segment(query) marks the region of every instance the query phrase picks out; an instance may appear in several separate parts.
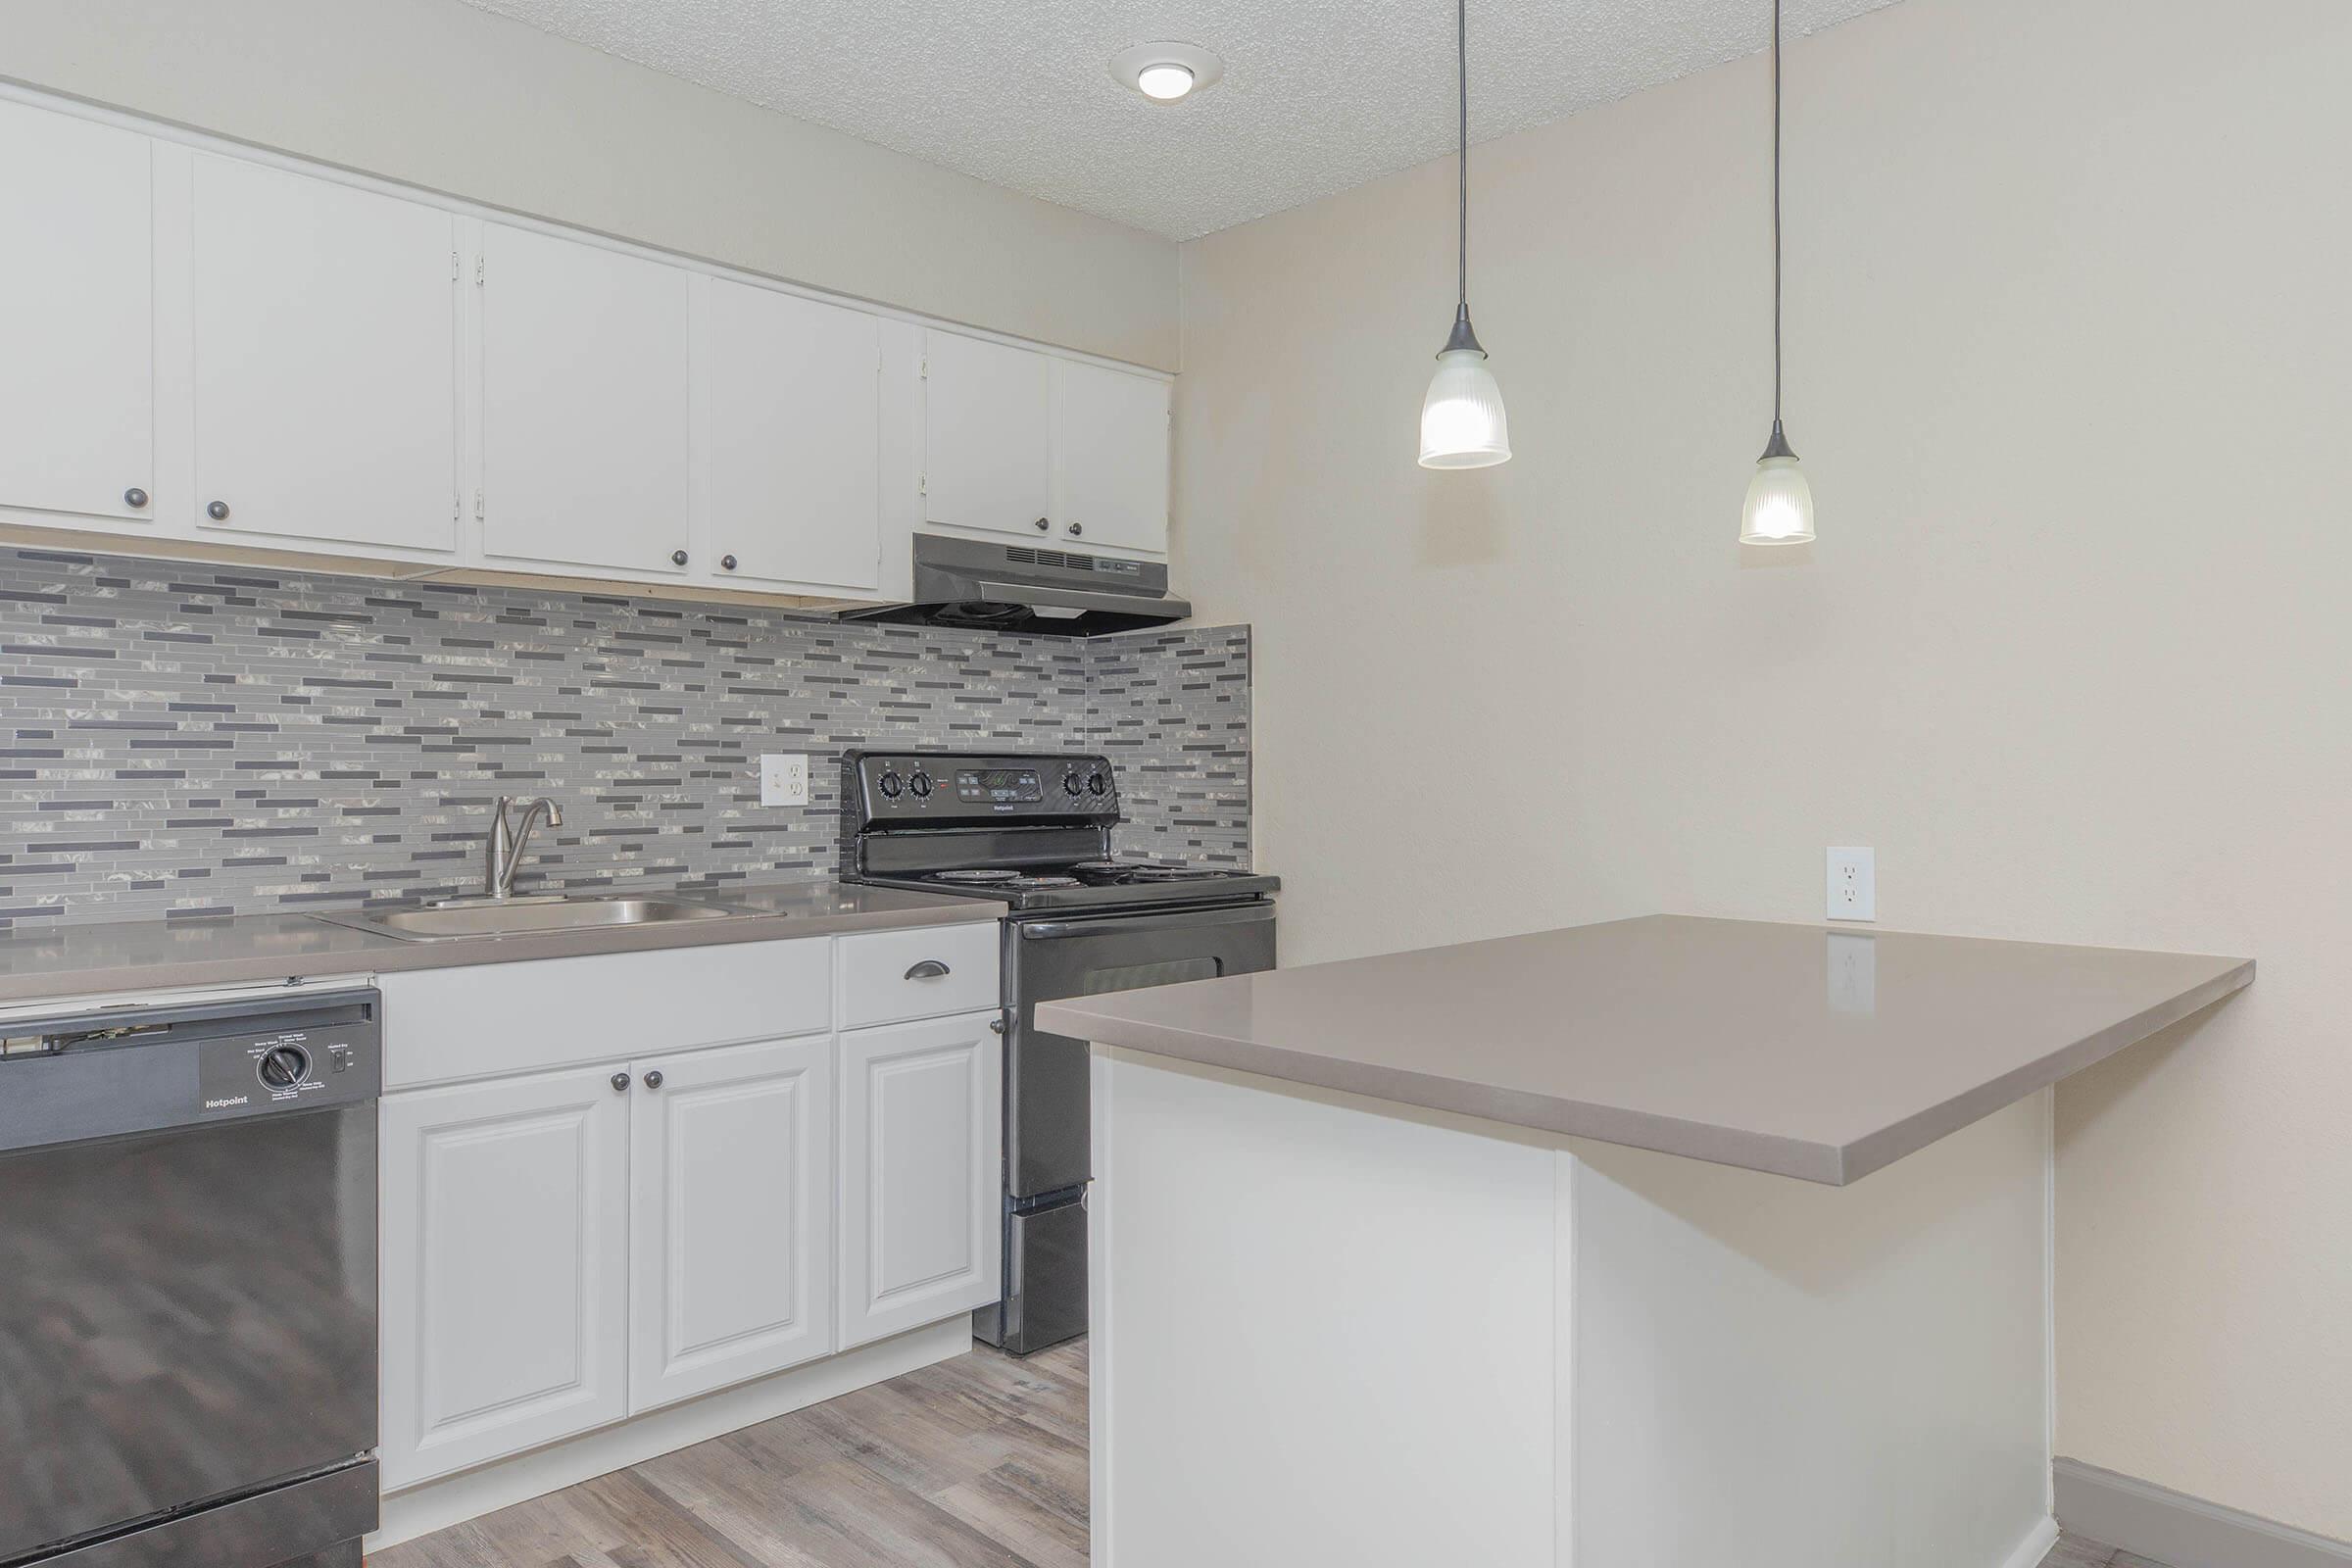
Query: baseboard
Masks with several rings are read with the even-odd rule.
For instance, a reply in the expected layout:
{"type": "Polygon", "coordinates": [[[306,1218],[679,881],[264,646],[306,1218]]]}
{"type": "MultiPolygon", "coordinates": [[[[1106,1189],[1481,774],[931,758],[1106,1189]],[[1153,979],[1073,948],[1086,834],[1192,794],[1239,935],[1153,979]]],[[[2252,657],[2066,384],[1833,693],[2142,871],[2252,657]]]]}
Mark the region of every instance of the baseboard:
{"type": "Polygon", "coordinates": [[[382,1497],[380,1527],[364,1543],[370,1553],[485,1514],[961,1354],[972,1348],[969,1313],[958,1312],[954,1318],[746,1384],[713,1393],[382,1497]]]}
{"type": "Polygon", "coordinates": [[[2176,1568],[2352,1568],[2352,1543],[2329,1539],[2062,1456],[2053,1462],[2055,1513],[2066,1530],[2176,1568]]]}
{"type": "Polygon", "coordinates": [[[2056,1519],[2046,1516],[2038,1521],[2027,1537],[2006,1560],[2002,1568],[2037,1568],[2059,1538],[2060,1531],[2056,1519]]]}

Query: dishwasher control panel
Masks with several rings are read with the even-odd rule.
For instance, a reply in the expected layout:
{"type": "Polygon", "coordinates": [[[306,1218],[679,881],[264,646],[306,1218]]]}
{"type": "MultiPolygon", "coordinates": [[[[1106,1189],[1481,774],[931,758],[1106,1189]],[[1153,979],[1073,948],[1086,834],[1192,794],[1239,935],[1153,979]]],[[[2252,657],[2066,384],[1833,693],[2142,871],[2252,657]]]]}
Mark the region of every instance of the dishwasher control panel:
{"type": "Polygon", "coordinates": [[[376,1026],[372,1017],[365,1020],[288,1020],[296,1025],[207,1040],[197,1046],[197,1093],[206,1118],[345,1102],[373,1098],[380,1080],[376,1026]]]}
{"type": "Polygon", "coordinates": [[[369,986],[313,992],[299,989],[220,996],[196,993],[152,1002],[135,998],[41,1015],[17,1015],[0,1024],[0,1152],[277,1114],[364,1104],[379,1096],[381,1081],[381,996],[369,986]]]}

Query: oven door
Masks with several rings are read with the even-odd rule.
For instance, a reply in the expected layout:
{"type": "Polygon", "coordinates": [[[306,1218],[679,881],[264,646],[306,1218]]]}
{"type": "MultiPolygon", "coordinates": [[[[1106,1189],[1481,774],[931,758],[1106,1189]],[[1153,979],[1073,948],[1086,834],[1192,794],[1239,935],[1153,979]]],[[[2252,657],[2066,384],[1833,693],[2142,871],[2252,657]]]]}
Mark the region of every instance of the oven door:
{"type": "Polygon", "coordinates": [[[1006,922],[1004,962],[1011,1015],[1005,1065],[1006,1117],[1004,1151],[1007,1193],[1015,1202],[1082,1185],[1090,1179],[1090,1062],[1087,1043],[1037,1029],[1033,1013],[1037,1003],[1266,970],[1275,967],[1275,905],[1262,901],[1238,906],[1094,916],[1030,917],[1006,922]]]}

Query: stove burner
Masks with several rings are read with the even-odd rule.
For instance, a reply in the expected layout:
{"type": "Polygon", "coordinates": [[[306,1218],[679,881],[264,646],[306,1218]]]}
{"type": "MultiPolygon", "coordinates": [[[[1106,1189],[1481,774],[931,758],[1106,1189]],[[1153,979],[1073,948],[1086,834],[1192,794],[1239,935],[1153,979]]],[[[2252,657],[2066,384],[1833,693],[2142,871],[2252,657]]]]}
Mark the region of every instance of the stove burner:
{"type": "Polygon", "coordinates": [[[1077,878],[1064,875],[1021,875],[1008,882],[996,885],[1024,890],[1074,887],[1080,885],[1077,878]]]}
{"type": "Polygon", "coordinates": [[[1183,865],[1134,861],[1097,860],[1078,863],[1070,868],[1073,875],[1090,885],[1104,886],[1133,885],[1218,877],[1224,873],[1183,865]]]}
{"type": "Polygon", "coordinates": [[[934,881],[966,884],[1004,884],[1019,881],[1018,873],[1007,869],[973,868],[944,870],[934,874],[934,881]]]}

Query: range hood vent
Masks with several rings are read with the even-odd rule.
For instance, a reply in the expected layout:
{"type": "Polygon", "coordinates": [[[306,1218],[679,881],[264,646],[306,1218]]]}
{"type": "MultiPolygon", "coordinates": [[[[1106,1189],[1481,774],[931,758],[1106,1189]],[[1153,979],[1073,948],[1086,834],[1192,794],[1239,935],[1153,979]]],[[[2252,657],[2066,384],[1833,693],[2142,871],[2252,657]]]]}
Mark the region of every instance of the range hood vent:
{"type": "Polygon", "coordinates": [[[1083,637],[1157,626],[1190,616],[1190,604],[1168,594],[1164,564],[917,533],[913,540],[913,597],[906,604],[856,608],[841,612],[844,620],[983,629],[1041,636],[1083,637]]]}

